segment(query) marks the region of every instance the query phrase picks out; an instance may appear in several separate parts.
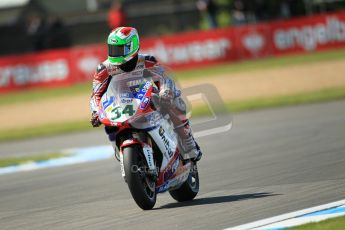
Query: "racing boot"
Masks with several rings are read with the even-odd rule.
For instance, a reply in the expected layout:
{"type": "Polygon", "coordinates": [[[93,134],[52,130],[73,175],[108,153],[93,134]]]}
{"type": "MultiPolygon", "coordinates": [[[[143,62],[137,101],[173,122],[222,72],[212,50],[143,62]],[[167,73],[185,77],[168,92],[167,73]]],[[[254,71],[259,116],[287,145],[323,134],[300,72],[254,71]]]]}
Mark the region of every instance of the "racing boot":
{"type": "Polygon", "coordinates": [[[175,127],[175,130],[179,136],[180,141],[180,145],[183,152],[182,155],[184,160],[190,159],[195,162],[200,160],[202,155],[202,153],[199,146],[195,140],[193,136],[191,126],[190,128],[189,121],[187,120],[177,127],[175,127]]]}

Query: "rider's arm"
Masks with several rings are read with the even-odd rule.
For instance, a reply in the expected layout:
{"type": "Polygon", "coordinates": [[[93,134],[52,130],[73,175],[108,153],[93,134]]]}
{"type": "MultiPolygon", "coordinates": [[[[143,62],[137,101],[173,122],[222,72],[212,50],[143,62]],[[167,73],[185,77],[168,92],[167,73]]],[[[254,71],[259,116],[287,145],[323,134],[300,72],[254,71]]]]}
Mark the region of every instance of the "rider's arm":
{"type": "Polygon", "coordinates": [[[93,77],[93,92],[91,96],[90,103],[90,109],[92,113],[94,112],[98,112],[98,108],[102,96],[105,92],[107,88],[111,78],[109,74],[105,65],[103,64],[99,64],[93,77]]]}
{"type": "MultiPolygon", "coordinates": [[[[174,92],[176,91],[176,87],[175,82],[167,75],[169,74],[164,74],[164,76],[159,79],[158,82],[157,86],[158,86],[160,92],[167,91],[174,92]]],[[[150,55],[146,55],[145,58],[145,68],[157,67],[162,68],[163,72],[164,71],[164,67],[160,65],[156,58],[154,56],[150,55]]],[[[157,81],[154,82],[157,83],[157,81]]]]}
{"type": "MultiPolygon", "coordinates": [[[[155,63],[150,67],[155,67],[156,71],[161,73],[159,79],[154,80],[158,88],[160,99],[161,105],[165,106],[170,109],[167,110],[171,117],[175,122],[174,124],[182,123],[187,120],[186,113],[186,105],[181,96],[181,91],[176,83],[173,79],[171,73],[168,72],[164,66],[160,65],[152,55],[150,58],[155,63]]],[[[145,65],[146,69],[148,67],[145,65]]]]}

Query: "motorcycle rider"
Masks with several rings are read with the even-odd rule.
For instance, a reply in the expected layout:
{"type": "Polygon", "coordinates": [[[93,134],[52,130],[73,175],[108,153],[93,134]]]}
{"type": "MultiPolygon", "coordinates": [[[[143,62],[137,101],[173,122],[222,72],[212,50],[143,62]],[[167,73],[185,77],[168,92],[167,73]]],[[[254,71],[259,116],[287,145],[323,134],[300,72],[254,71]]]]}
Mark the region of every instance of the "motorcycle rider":
{"type": "MultiPolygon", "coordinates": [[[[108,46],[108,58],[103,63],[99,64],[93,78],[93,92],[90,101],[90,106],[92,114],[90,121],[93,127],[97,127],[101,125],[99,118],[99,107],[102,95],[105,93],[112,77],[127,72],[136,71],[141,69],[159,66],[159,64],[154,56],[147,55],[139,53],[139,37],[136,29],[131,27],[117,27],[109,34],[107,42],[108,46]]],[[[184,102],[181,97],[181,92],[176,86],[174,81],[168,77],[162,77],[157,84],[159,92],[160,105],[161,104],[163,108],[168,108],[167,112],[174,125],[174,128],[180,138],[181,144],[184,154],[183,153],[184,159],[190,158],[195,161],[200,160],[202,154],[198,145],[193,137],[191,128],[188,120],[186,117],[186,107],[184,102]]],[[[105,127],[105,130],[114,149],[116,152],[116,129],[113,127],[105,127]]]]}

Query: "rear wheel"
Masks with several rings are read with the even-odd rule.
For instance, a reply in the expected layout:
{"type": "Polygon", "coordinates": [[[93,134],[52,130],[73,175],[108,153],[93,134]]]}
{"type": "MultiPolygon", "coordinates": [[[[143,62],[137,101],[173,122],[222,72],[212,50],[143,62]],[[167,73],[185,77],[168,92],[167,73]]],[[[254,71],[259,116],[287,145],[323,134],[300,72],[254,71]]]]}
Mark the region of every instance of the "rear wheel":
{"type": "Polygon", "coordinates": [[[198,193],[199,191],[199,179],[197,167],[196,163],[192,163],[193,165],[189,174],[188,178],[178,189],[169,191],[170,195],[177,201],[181,202],[186,201],[193,200],[198,193]]]}
{"type": "Polygon", "coordinates": [[[146,162],[143,156],[141,147],[139,145],[135,145],[124,148],[123,153],[123,161],[125,173],[126,180],[130,191],[133,198],[139,207],[143,209],[143,210],[147,210],[152,209],[156,202],[155,182],[146,174],[147,168],[146,162]]]}

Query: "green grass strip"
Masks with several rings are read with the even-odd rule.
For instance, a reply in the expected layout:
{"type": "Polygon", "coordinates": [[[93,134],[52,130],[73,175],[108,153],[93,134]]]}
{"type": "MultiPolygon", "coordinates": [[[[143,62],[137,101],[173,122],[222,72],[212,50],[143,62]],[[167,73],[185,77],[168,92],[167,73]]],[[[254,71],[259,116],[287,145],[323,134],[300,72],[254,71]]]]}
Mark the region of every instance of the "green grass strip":
{"type": "MultiPolygon", "coordinates": [[[[269,98],[258,98],[249,100],[241,101],[227,102],[226,106],[229,112],[241,112],[261,109],[279,107],[287,106],[292,105],[297,105],[314,103],[330,101],[345,99],[345,87],[341,87],[339,88],[327,89],[313,92],[303,93],[293,95],[273,97],[269,98]]],[[[209,109],[205,106],[201,106],[192,109],[192,116],[208,116],[211,114],[209,109]]]]}
{"type": "Polygon", "coordinates": [[[59,153],[47,153],[47,154],[28,156],[19,157],[5,158],[0,158],[0,167],[12,166],[22,164],[33,161],[42,161],[52,159],[61,158],[66,156],[65,154],[59,153]]]}
{"type": "Polygon", "coordinates": [[[343,230],[345,225],[345,216],[341,216],[341,217],[334,218],[318,222],[314,223],[307,224],[298,226],[297,227],[289,228],[287,229],[294,230],[343,230]]]}
{"type": "Polygon", "coordinates": [[[56,88],[44,88],[28,90],[23,91],[13,92],[6,94],[0,94],[0,106],[5,105],[12,104],[16,104],[25,102],[40,101],[63,96],[69,96],[82,94],[89,93],[91,97],[92,90],[91,92],[92,85],[91,87],[91,82],[85,82],[87,83],[82,83],[71,86],[62,87],[56,88]]]}
{"type": "Polygon", "coordinates": [[[312,92],[302,93],[293,95],[273,97],[269,98],[259,98],[245,101],[235,102],[228,102],[227,107],[233,112],[240,112],[260,109],[285,106],[315,103],[345,99],[345,87],[340,87],[338,88],[328,89],[312,92]]]}
{"type": "Polygon", "coordinates": [[[52,135],[62,134],[75,132],[88,131],[92,130],[92,128],[89,122],[90,121],[77,121],[79,122],[74,122],[56,123],[47,125],[43,125],[32,128],[14,129],[0,131],[0,142],[16,140],[23,139],[27,139],[37,137],[44,137],[52,135]]]}
{"type": "Polygon", "coordinates": [[[306,54],[295,55],[291,55],[280,57],[271,57],[259,59],[243,61],[231,64],[227,63],[216,65],[212,67],[209,66],[191,70],[180,72],[176,72],[176,79],[181,80],[202,77],[214,76],[215,75],[236,73],[240,72],[253,71],[265,69],[269,69],[299,65],[303,65],[311,63],[320,62],[330,62],[336,60],[345,58],[345,49],[340,49],[338,50],[326,51],[318,52],[314,52],[306,54]]]}
{"type": "MultiPolygon", "coordinates": [[[[345,58],[345,49],[336,50],[310,53],[301,55],[292,55],[276,58],[278,57],[271,57],[263,59],[259,59],[234,63],[227,63],[190,70],[184,71],[176,71],[175,74],[177,79],[181,81],[188,79],[199,78],[217,75],[220,74],[229,74],[239,72],[260,70],[261,69],[267,69],[283,67],[297,65],[301,65],[309,63],[329,61],[345,58]]],[[[84,94],[91,94],[91,79],[90,81],[71,86],[48,89],[34,89],[25,91],[2,94],[0,97],[0,106],[3,105],[34,101],[45,100],[62,96],[68,96],[84,94]]]]}

